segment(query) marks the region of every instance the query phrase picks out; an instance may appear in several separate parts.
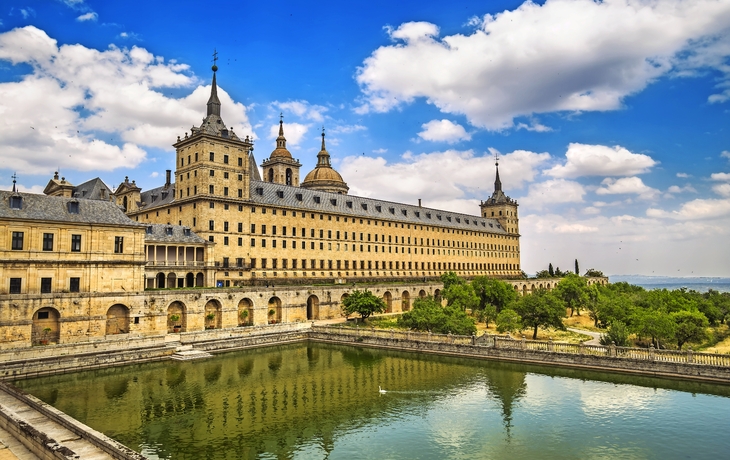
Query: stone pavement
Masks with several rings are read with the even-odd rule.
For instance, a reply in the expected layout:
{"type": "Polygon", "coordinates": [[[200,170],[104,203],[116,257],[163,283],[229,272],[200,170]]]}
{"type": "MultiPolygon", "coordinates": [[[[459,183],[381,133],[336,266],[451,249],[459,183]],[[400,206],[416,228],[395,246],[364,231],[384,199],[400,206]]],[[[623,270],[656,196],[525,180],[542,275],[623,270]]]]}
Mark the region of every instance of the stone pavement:
{"type": "Polygon", "coordinates": [[[8,432],[1,428],[0,429],[0,460],[36,460],[40,458],[30,451],[19,441],[8,432]]]}

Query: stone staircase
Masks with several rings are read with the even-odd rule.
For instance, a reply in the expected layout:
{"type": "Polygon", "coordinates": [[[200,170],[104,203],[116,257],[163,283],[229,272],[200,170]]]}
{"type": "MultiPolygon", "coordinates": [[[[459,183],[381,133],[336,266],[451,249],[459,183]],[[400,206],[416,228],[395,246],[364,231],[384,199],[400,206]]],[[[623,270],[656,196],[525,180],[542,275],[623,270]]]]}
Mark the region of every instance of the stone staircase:
{"type": "Polygon", "coordinates": [[[171,357],[171,359],[179,361],[186,361],[209,358],[213,356],[211,354],[204,351],[195,349],[192,345],[182,345],[177,347],[175,353],[171,357]]]}

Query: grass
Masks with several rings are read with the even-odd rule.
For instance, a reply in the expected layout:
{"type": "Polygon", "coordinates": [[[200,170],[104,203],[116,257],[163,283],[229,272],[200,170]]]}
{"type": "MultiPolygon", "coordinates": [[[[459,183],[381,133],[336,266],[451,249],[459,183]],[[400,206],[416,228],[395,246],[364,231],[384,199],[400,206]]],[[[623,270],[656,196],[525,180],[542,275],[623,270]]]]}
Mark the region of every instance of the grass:
{"type": "Polygon", "coordinates": [[[397,319],[401,316],[399,315],[390,315],[386,316],[368,317],[363,324],[358,317],[357,325],[354,321],[347,321],[344,325],[348,327],[356,327],[356,326],[369,328],[374,327],[378,329],[405,329],[397,323],[397,319]]]}
{"type": "Polygon", "coordinates": [[[730,328],[727,324],[723,324],[709,329],[708,336],[709,336],[707,340],[698,346],[693,346],[693,350],[709,353],[713,353],[730,354],[730,328]]]}
{"type": "MultiPolygon", "coordinates": [[[[576,333],[569,331],[562,331],[550,328],[546,330],[539,328],[538,333],[537,340],[548,341],[551,337],[554,341],[574,344],[578,344],[584,341],[593,339],[592,337],[587,335],[576,333]]],[[[483,322],[477,324],[477,335],[482,335],[486,333],[493,334],[500,334],[496,329],[496,325],[493,323],[487,328],[483,322]]],[[[525,329],[525,330],[510,335],[514,338],[521,338],[522,335],[525,335],[526,339],[531,340],[533,331],[525,329]]]]}
{"type": "Polygon", "coordinates": [[[605,329],[601,329],[594,326],[594,322],[585,311],[581,316],[575,315],[572,317],[568,317],[564,319],[563,323],[568,327],[586,330],[594,332],[606,333],[605,329]]]}

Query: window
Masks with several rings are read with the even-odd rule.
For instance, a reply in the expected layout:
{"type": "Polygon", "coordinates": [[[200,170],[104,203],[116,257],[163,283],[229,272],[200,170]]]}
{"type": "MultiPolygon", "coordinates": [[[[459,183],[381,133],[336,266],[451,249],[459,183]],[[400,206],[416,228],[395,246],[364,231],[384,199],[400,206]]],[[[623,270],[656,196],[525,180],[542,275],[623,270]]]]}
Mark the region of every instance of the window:
{"type": "Polygon", "coordinates": [[[226,220],[224,223],[224,230],[226,233],[229,229],[229,224],[226,220]]]}
{"type": "Polygon", "coordinates": [[[114,249],[114,253],[123,253],[123,237],[119,236],[115,237],[114,249]]]}
{"type": "Polygon", "coordinates": [[[78,214],[79,212],[79,203],[76,201],[72,201],[67,204],[67,208],[69,213],[72,214],[78,214]]]}
{"type": "Polygon", "coordinates": [[[41,283],[40,292],[43,293],[49,293],[51,292],[52,278],[41,278],[41,283]]]}
{"type": "Polygon", "coordinates": [[[81,250],[81,235],[72,235],[71,238],[71,251],[74,252],[80,252],[81,250]]]}
{"type": "Polygon", "coordinates": [[[10,294],[20,294],[21,292],[22,280],[21,278],[10,278],[10,282],[9,291],[10,294]]]}
{"type": "Polygon", "coordinates": [[[209,176],[213,177],[214,175],[214,170],[211,169],[209,172],[209,176]]]}
{"type": "Polygon", "coordinates": [[[321,200],[319,196],[314,196],[316,197],[313,197],[315,203],[319,204],[321,200]]]}
{"type": "Polygon", "coordinates": [[[54,235],[51,233],[44,233],[43,236],[43,251],[53,251],[53,243],[54,235]]]}
{"type": "Polygon", "coordinates": [[[214,185],[210,184],[212,185],[209,185],[209,194],[214,194],[214,185]]]}
{"type": "Polygon", "coordinates": [[[229,238],[230,237],[226,236],[224,238],[224,245],[228,245],[229,243],[229,238]]]}
{"type": "Polygon", "coordinates": [[[228,191],[229,191],[228,187],[224,187],[224,191],[223,194],[224,196],[228,196],[228,191]]]}
{"type": "Polygon", "coordinates": [[[22,209],[22,197],[20,196],[11,196],[10,199],[10,208],[13,209],[22,209]]]}
{"type": "Polygon", "coordinates": [[[243,196],[243,191],[242,189],[238,189],[238,198],[242,198],[243,196]]]}
{"type": "Polygon", "coordinates": [[[22,250],[23,246],[24,232],[12,232],[12,250],[22,250]]]}
{"type": "Polygon", "coordinates": [[[214,231],[215,223],[214,225],[214,220],[209,220],[209,231],[214,231]]]}
{"type": "Polygon", "coordinates": [[[253,238],[251,238],[250,242],[250,246],[253,247],[257,246],[255,244],[255,242],[256,240],[253,238]]]}
{"type": "Polygon", "coordinates": [[[214,161],[214,152],[209,152],[209,161],[214,161]]]}
{"type": "Polygon", "coordinates": [[[78,277],[71,277],[70,279],[69,288],[69,292],[80,292],[80,278],[78,277]]]}
{"type": "Polygon", "coordinates": [[[166,235],[171,236],[173,235],[173,228],[170,226],[169,226],[165,228],[165,231],[166,235]]]}
{"type": "Polygon", "coordinates": [[[223,159],[223,163],[226,164],[230,163],[229,162],[229,157],[228,155],[224,155],[223,159]]]}

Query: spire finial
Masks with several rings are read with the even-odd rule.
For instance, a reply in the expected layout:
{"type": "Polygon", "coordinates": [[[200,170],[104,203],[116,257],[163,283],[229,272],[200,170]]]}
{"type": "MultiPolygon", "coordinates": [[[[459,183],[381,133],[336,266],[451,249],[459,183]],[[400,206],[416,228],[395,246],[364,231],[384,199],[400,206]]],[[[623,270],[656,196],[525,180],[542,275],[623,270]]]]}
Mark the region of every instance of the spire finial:
{"type": "Polygon", "coordinates": [[[13,187],[12,191],[13,193],[17,192],[16,187],[16,183],[17,175],[14,171],[14,174],[11,176],[13,180],[13,187]]]}
{"type": "Polygon", "coordinates": [[[494,154],[495,160],[496,176],[495,181],[495,192],[497,191],[501,191],[501,185],[502,187],[501,181],[499,175],[498,164],[499,166],[499,152],[495,152],[494,154]]]}
{"type": "Polygon", "coordinates": [[[322,139],[322,143],[321,150],[326,150],[325,145],[325,129],[323,125],[322,130],[322,135],[321,133],[322,139]]]}
{"type": "Polygon", "coordinates": [[[212,67],[213,72],[214,72],[212,80],[211,92],[210,97],[207,103],[207,116],[214,115],[220,116],[220,108],[221,104],[219,99],[217,95],[217,89],[216,72],[218,68],[216,64],[218,57],[217,58],[218,53],[214,50],[213,56],[213,60],[214,64],[212,67]]]}
{"type": "Polygon", "coordinates": [[[213,60],[213,64],[212,68],[213,72],[215,72],[219,69],[218,68],[216,64],[218,59],[218,54],[216,49],[214,47],[213,60]]]}

